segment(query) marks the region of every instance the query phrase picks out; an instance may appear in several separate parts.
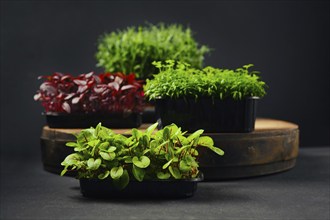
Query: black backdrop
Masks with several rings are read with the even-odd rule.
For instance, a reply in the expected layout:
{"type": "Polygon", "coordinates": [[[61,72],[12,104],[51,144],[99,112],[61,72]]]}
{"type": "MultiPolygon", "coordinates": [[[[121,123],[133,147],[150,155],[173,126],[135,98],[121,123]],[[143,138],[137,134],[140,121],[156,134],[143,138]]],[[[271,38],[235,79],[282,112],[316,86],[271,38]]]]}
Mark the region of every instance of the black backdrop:
{"type": "Polygon", "coordinates": [[[249,63],[255,64],[255,69],[261,71],[263,79],[269,84],[268,94],[258,104],[258,116],[290,121],[300,125],[301,146],[329,145],[330,121],[329,112],[329,65],[330,55],[329,39],[330,7],[329,1],[1,1],[1,148],[2,152],[26,152],[38,153],[41,129],[45,122],[41,115],[42,107],[32,99],[41,82],[36,80],[39,75],[50,74],[55,71],[67,72],[75,74],[86,73],[93,70],[99,73],[103,70],[96,67],[95,51],[97,38],[103,33],[147,22],[179,23],[190,26],[199,42],[207,45],[214,49],[211,55],[206,57],[205,64],[219,67],[236,68],[249,63]]]}

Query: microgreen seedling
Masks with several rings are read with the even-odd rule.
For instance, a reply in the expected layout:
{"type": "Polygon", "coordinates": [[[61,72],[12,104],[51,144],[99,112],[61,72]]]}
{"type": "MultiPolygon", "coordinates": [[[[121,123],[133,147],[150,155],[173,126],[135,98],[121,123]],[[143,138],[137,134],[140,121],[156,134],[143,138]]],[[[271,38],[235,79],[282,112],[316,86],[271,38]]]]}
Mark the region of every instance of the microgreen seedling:
{"type": "Polygon", "coordinates": [[[44,79],[44,81],[35,95],[34,99],[41,102],[46,112],[67,113],[95,113],[124,112],[142,112],[143,108],[144,97],[142,85],[141,81],[135,79],[135,74],[130,74],[126,75],[121,73],[103,73],[96,76],[93,72],[86,74],[81,74],[75,77],[69,74],[63,74],[57,72],[51,75],[39,77],[40,79],[44,79]]]}
{"type": "Polygon", "coordinates": [[[103,68],[107,71],[114,72],[121,71],[127,74],[132,72],[136,73],[137,77],[143,79],[149,78],[158,71],[151,63],[154,60],[162,60],[173,59],[188,62],[194,67],[201,68],[203,63],[204,57],[210,50],[206,45],[199,46],[196,40],[194,39],[193,34],[190,28],[185,28],[181,25],[175,24],[167,25],[160,23],[161,24],[154,25],[150,24],[145,26],[129,27],[126,29],[103,34],[98,41],[98,50],[96,54],[96,58],[98,62],[98,66],[103,68]]]}
{"type": "Polygon", "coordinates": [[[78,174],[77,178],[94,178],[103,179],[110,178],[118,188],[123,189],[129,184],[130,179],[141,181],[151,179],[188,179],[195,178],[199,174],[198,165],[199,148],[204,147],[209,149],[219,155],[225,154],[220,148],[215,147],[212,138],[207,136],[202,136],[204,130],[199,130],[189,135],[174,124],[165,127],[161,130],[156,130],[157,122],[144,131],[132,129],[130,137],[125,136],[115,133],[111,130],[99,124],[94,128],[85,129],[76,135],[76,142],[68,142],[66,146],[74,148],[75,153],[68,155],[61,164],[64,168],[61,175],[71,171],[76,170],[78,174]]]}
{"type": "Polygon", "coordinates": [[[154,60],[153,65],[159,69],[159,74],[154,75],[154,79],[147,79],[147,82],[144,88],[146,97],[152,100],[160,98],[168,98],[172,99],[183,98],[197,98],[210,97],[216,99],[220,99],[231,98],[236,100],[252,96],[262,97],[266,94],[265,90],[266,84],[260,79],[259,72],[249,70],[254,65],[250,64],[234,70],[214,68],[209,66],[202,69],[197,69],[193,68],[188,64],[183,62],[171,60],[168,60],[164,62],[154,60]]]}

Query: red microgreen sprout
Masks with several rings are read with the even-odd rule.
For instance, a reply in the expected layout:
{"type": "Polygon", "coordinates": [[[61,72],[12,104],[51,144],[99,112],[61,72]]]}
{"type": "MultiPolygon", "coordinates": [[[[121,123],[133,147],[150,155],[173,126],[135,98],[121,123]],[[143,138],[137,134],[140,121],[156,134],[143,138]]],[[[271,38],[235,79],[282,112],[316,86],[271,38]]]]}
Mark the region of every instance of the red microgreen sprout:
{"type": "Polygon", "coordinates": [[[44,79],[44,81],[37,92],[34,96],[34,101],[40,101],[45,110],[46,113],[104,113],[141,112],[143,111],[144,95],[142,81],[136,79],[133,73],[126,75],[122,73],[103,73],[96,75],[92,72],[85,74],[81,74],[78,76],[56,72],[48,76],[40,76],[39,79],[44,79]]]}

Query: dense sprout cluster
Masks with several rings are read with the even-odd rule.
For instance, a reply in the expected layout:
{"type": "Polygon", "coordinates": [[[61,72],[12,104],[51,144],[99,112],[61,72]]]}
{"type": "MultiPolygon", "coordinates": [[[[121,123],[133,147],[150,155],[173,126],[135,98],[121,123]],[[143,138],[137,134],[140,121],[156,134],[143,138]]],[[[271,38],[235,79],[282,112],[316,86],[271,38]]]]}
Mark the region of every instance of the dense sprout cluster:
{"type": "Polygon", "coordinates": [[[172,60],[168,60],[164,62],[158,61],[153,62],[153,65],[159,69],[159,74],[155,74],[153,79],[147,79],[147,82],[144,88],[146,96],[151,100],[159,98],[170,98],[174,99],[179,98],[186,98],[190,97],[194,98],[209,97],[219,99],[232,98],[237,100],[247,97],[254,97],[252,96],[263,97],[266,93],[265,91],[266,83],[260,80],[259,72],[255,71],[249,71],[249,68],[253,66],[252,64],[244,66],[235,70],[214,68],[209,66],[202,69],[198,69],[192,68],[189,64],[182,62],[177,62],[172,60]]]}
{"type": "Polygon", "coordinates": [[[144,96],[142,82],[136,80],[134,74],[130,74],[126,75],[121,73],[103,73],[96,75],[92,72],[85,74],[81,74],[75,77],[69,74],[64,74],[56,72],[48,76],[41,76],[40,78],[44,80],[36,94],[34,95],[34,99],[41,102],[46,112],[67,113],[96,113],[119,112],[141,112],[143,109],[144,96]]]}
{"type": "Polygon", "coordinates": [[[66,145],[74,148],[75,153],[68,155],[61,164],[64,168],[61,175],[71,171],[77,171],[79,178],[93,178],[104,179],[109,178],[113,180],[113,183],[121,189],[126,187],[131,178],[140,181],[147,179],[188,179],[195,178],[199,174],[198,163],[199,148],[203,147],[211,150],[219,155],[225,154],[220,148],[215,147],[212,138],[207,136],[202,136],[204,130],[198,130],[188,136],[177,125],[173,124],[165,127],[161,130],[155,131],[157,122],[143,131],[133,128],[129,137],[115,133],[111,130],[99,124],[94,128],[85,129],[76,135],[76,142],[68,142],[66,145]]]}
{"type": "Polygon", "coordinates": [[[204,55],[210,50],[206,45],[199,46],[197,42],[194,38],[190,28],[185,28],[181,25],[174,24],[170,25],[161,24],[155,25],[150,24],[150,25],[134,27],[129,27],[124,30],[120,30],[102,35],[99,39],[98,44],[98,50],[96,54],[96,57],[98,61],[98,66],[103,67],[106,71],[115,72],[120,71],[126,73],[134,72],[138,78],[146,79],[156,72],[156,68],[151,63],[155,60],[160,60],[164,61],[168,59],[173,59],[189,63],[194,67],[201,68],[204,60],[204,55]]]}

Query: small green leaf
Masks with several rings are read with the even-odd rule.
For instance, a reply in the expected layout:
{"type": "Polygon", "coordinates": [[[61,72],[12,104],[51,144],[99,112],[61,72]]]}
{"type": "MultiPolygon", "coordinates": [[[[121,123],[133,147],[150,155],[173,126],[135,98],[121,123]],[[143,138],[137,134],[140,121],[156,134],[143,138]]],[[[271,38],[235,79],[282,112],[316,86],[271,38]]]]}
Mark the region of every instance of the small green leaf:
{"type": "Polygon", "coordinates": [[[61,171],[60,176],[64,176],[67,171],[68,171],[67,168],[68,167],[65,168],[61,171]]]}
{"type": "Polygon", "coordinates": [[[170,131],[168,127],[165,127],[163,130],[163,140],[168,140],[170,137],[170,131]]]}
{"type": "Polygon", "coordinates": [[[110,153],[115,151],[117,148],[113,146],[110,146],[108,150],[106,151],[110,153]]]}
{"type": "Polygon", "coordinates": [[[101,164],[101,159],[99,158],[98,157],[95,161],[94,158],[90,158],[89,160],[88,158],[87,165],[89,170],[94,170],[98,169],[101,164]]]}
{"type": "Polygon", "coordinates": [[[75,147],[80,146],[75,142],[68,142],[67,141],[66,146],[71,147],[75,147]]]}
{"type": "Polygon", "coordinates": [[[162,169],[165,169],[172,163],[173,159],[170,160],[162,166],[162,169]]]}
{"type": "Polygon", "coordinates": [[[215,147],[207,147],[210,149],[214,152],[221,156],[224,155],[224,151],[222,149],[215,147]]]}
{"type": "Polygon", "coordinates": [[[179,169],[175,167],[169,166],[169,170],[172,175],[175,179],[181,179],[182,176],[179,169]]]}
{"type": "Polygon", "coordinates": [[[190,150],[190,154],[194,156],[198,156],[199,154],[197,150],[193,148],[190,150]]]}
{"type": "Polygon", "coordinates": [[[137,180],[141,182],[142,181],[143,181],[146,171],[143,169],[138,167],[133,164],[132,172],[134,176],[136,179],[137,180]]]}
{"type": "Polygon", "coordinates": [[[124,170],[123,173],[120,178],[116,179],[113,179],[113,183],[116,188],[120,190],[124,189],[128,184],[129,182],[129,175],[127,171],[128,170],[124,170]]]}
{"type": "Polygon", "coordinates": [[[153,124],[146,129],[147,136],[148,134],[150,136],[156,128],[158,126],[158,122],[157,122],[153,124]]]}
{"type": "Polygon", "coordinates": [[[89,147],[86,143],[85,146],[83,145],[78,144],[78,146],[74,148],[74,151],[79,152],[83,151],[89,148],[89,147]]]}
{"type": "Polygon", "coordinates": [[[221,156],[224,155],[224,151],[222,149],[212,146],[204,146],[208,148],[217,154],[221,156]]]}
{"type": "Polygon", "coordinates": [[[204,131],[205,130],[202,129],[198,130],[193,133],[187,137],[187,140],[190,142],[195,139],[199,137],[204,131]]]}
{"type": "Polygon", "coordinates": [[[176,151],[176,152],[174,153],[179,154],[184,150],[190,147],[190,145],[186,145],[181,147],[177,150],[176,151]]]}
{"type": "Polygon", "coordinates": [[[98,123],[98,124],[95,129],[94,131],[94,135],[97,136],[98,136],[100,130],[102,130],[102,127],[101,123],[98,123]]]}
{"type": "Polygon", "coordinates": [[[208,136],[203,136],[201,137],[200,137],[197,144],[203,146],[213,146],[214,144],[214,142],[212,138],[208,136]]]}
{"type": "Polygon", "coordinates": [[[109,161],[113,160],[116,156],[116,154],[112,152],[109,153],[105,152],[99,152],[100,156],[105,160],[109,161]]]}
{"type": "Polygon", "coordinates": [[[101,140],[96,139],[98,140],[92,140],[88,142],[88,145],[92,147],[96,146],[100,141],[101,140]]]}
{"type": "Polygon", "coordinates": [[[130,156],[124,156],[123,158],[125,163],[132,163],[132,157],[130,156]]]}
{"type": "Polygon", "coordinates": [[[190,155],[186,155],[184,159],[186,163],[192,167],[198,167],[199,166],[195,159],[195,158],[190,155]]]}
{"type": "Polygon", "coordinates": [[[100,144],[99,149],[105,150],[109,145],[109,142],[104,142],[100,144]]]}
{"type": "Polygon", "coordinates": [[[185,172],[189,172],[191,170],[191,166],[184,160],[181,160],[179,164],[179,167],[180,171],[185,172]]]}
{"type": "Polygon", "coordinates": [[[108,177],[110,173],[110,171],[108,170],[106,171],[105,172],[98,175],[99,180],[100,179],[104,179],[108,177]]]}
{"type": "Polygon", "coordinates": [[[142,133],[142,132],[135,128],[133,128],[132,131],[132,136],[137,139],[139,139],[141,137],[142,133]]]}
{"type": "Polygon", "coordinates": [[[164,142],[158,146],[156,147],[159,148],[160,148],[165,145],[169,143],[169,140],[168,140],[164,142]]]}
{"type": "Polygon", "coordinates": [[[150,149],[145,149],[144,151],[143,149],[142,155],[144,155],[148,153],[149,151],[150,153],[150,149]]]}
{"type": "Polygon", "coordinates": [[[110,172],[111,177],[114,179],[118,179],[123,175],[124,171],[122,166],[118,166],[120,167],[113,167],[110,172]]]}
{"type": "Polygon", "coordinates": [[[61,164],[63,166],[68,166],[77,165],[77,163],[78,163],[83,160],[83,159],[82,155],[81,155],[77,153],[73,153],[69,155],[68,155],[61,164]]]}
{"type": "Polygon", "coordinates": [[[171,176],[171,174],[167,172],[165,173],[161,172],[157,172],[157,178],[160,179],[169,179],[171,176]]]}
{"type": "Polygon", "coordinates": [[[148,167],[150,163],[150,159],[146,156],[142,156],[139,158],[136,156],[134,156],[132,160],[133,164],[140,168],[144,168],[148,167]]]}

